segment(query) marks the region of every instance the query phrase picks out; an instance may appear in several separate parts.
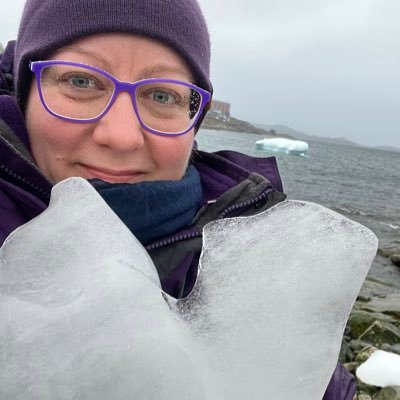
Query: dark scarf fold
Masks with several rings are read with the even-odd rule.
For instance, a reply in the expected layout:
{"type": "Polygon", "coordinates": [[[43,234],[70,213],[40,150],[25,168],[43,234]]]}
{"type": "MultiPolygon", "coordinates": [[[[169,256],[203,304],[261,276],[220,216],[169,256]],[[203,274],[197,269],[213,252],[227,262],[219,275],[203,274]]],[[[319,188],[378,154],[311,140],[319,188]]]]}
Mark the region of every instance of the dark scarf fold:
{"type": "Polygon", "coordinates": [[[202,204],[202,192],[199,173],[192,164],[187,170],[183,178],[178,181],[145,181],[134,184],[118,183],[110,183],[97,179],[91,179],[90,182],[110,207],[125,224],[142,244],[146,244],[156,239],[175,232],[182,228],[189,226],[202,204]]]}

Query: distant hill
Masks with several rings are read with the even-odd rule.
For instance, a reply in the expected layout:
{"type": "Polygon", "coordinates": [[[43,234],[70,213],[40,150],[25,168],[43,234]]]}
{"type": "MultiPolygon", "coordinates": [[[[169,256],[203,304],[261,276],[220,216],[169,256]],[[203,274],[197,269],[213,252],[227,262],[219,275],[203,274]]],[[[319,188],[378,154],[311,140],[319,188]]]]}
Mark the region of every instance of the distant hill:
{"type": "MultiPolygon", "coordinates": [[[[257,127],[247,122],[222,113],[216,110],[213,110],[208,112],[202,124],[202,128],[206,129],[221,130],[239,132],[249,133],[253,133],[261,135],[268,137],[276,137],[276,134],[268,129],[257,127]]],[[[287,137],[289,136],[283,133],[283,136],[287,137]]]]}
{"type": "Polygon", "coordinates": [[[389,146],[379,146],[373,147],[363,146],[357,143],[342,137],[331,138],[307,134],[303,132],[295,130],[287,126],[278,124],[271,125],[265,124],[251,124],[248,122],[229,116],[227,116],[217,111],[209,111],[202,125],[202,128],[209,129],[231,131],[249,133],[254,133],[268,137],[282,137],[299,140],[338,144],[342,145],[369,148],[394,152],[400,152],[400,148],[389,146]]]}
{"type": "Polygon", "coordinates": [[[285,135],[289,135],[298,140],[313,141],[328,143],[340,144],[344,145],[353,146],[361,146],[354,142],[350,141],[345,138],[341,137],[335,138],[326,137],[322,137],[314,135],[310,135],[300,131],[297,131],[291,128],[284,125],[274,124],[276,125],[258,124],[254,124],[256,127],[270,130],[275,131],[278,137],[281,133],[285,135]]]}
{"type": "Polygon", "coordinates": [[[387,151],[396,152],[400,153],[400,148],[395,147],[391,146],[374,146],[376,147],[372,147],[375,149],[387,151]]]}
{"type": "Polygon", "coordinates": [[[284,125],[274,124],[276,125],[260,124],[255,124],[253,125],[259,128],[269,130],[273,132],[278,136],[281,134],[285,135],[289,135],[296,139],[301,140],[308,141],[306,140],[313,141],[345,145],[350,146],[362,147],[380,150],[395,152],[400,152],[400,148],[392,146],[363,146],[357,143],[342,137],[333,138],[327,137],[323,137],[314,135],[310,135],[300,131],[297,131],[291,128],[284,125]]]}

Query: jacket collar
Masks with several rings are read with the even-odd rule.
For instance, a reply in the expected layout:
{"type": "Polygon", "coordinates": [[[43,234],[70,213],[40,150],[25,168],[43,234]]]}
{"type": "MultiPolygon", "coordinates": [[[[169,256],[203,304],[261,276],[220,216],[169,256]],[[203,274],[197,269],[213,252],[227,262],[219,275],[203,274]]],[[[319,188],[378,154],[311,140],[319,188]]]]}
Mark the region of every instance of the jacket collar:
{"type": "Polygon", "coordinates": [[[192,160],[193,164],[200,173],[203,191],[203,199],[204,203],[212,201],[220,197],[223,193],[249,178],[252,173],[258,174],[265,178],[272,187],[279,192],[283,192],[282,182],[275,157],[261,158],[257,158],[233,151],[222,151],[214,153],[209,153],[198,150],[194,150],[192,160]]]}

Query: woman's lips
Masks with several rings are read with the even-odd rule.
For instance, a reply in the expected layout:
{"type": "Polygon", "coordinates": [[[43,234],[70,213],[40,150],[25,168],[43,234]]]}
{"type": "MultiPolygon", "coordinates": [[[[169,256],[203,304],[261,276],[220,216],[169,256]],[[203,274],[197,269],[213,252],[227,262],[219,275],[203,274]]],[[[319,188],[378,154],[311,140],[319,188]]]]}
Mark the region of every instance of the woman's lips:
{"type": "Polygon", "coordinates": [[[87,179],[94,178],[98,178],[108,182],[115,183],[133,183],[139,181],[143,177],[144,173],[143,171],[129,170],[108,169],[82,164],[81,165],[85,171],[85,176],[87,179]]]}

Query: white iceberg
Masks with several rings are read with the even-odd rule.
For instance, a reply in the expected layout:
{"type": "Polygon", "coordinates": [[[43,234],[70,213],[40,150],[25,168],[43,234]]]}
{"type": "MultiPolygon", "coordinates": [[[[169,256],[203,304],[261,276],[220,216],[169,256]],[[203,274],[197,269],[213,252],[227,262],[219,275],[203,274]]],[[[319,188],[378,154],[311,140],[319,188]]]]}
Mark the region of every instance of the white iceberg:
{"type": "Polygon", "coordinates": [[[259,399],[277,399],[321,400],[335,366],[347,318],[377,249],[377,239],[368,229],[316,204],[297,201],[284,202],[256,216],[216,221],[206,226],[198,280],[190,297],[176,301],[162,292],[155,268],[147,253],[86,180],[74,178],[54,186],[50,207],[38,217],[11,234],[0,250],[0,398],[25,400],[76,399],[95,400],[146,399],[169,400],[180,398],[220,400],[259,399]]]}
{"type": "Polygon", "coordinates": [[[308,150],[308,143],[298,140],[294,140],[283,138],[265,138],[256,142],[256,149],[266,151],[278,153],[282,153],[301,156],[305,156],[308,150]]]}
{"type": "Polygon", "coordinates": [[[400,355],[381,350],[376,350],[364,363],[359,366],[356,372],[357,377],[363,382],[369,385],[380,387],[393,386],[400,386],[400,355]]]}

